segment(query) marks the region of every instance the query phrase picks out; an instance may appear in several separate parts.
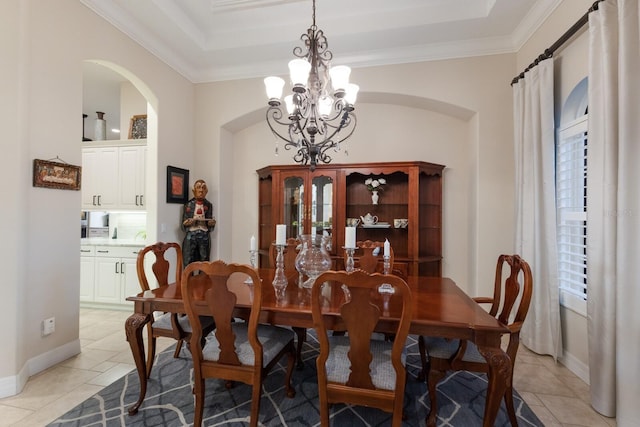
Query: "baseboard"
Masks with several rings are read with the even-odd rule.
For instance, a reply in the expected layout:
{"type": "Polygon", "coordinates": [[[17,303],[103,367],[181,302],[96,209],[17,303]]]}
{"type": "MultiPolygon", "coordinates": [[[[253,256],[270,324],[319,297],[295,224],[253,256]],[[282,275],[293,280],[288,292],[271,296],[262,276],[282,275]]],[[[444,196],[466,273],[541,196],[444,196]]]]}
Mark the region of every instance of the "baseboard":
{"type": "Polygon", "coordinates": [[[559,359],[560,363],[561,363],[577,376],[581,379],[587,384],[590,385],[589,370],[589,366],[585,364],[580,360],[571,354],[565,351],[559,359]]]}
{"type": "Polygon", "coordinates": [[[28,360],[17,375],[8,377],[0,378],[0,398],[12,396],[20,393],[26,384],[30,376],[34,375],[80,353],[81,351],[81,344],[79,339],[77,339],[42,354],[36,356],[28,360]]]}

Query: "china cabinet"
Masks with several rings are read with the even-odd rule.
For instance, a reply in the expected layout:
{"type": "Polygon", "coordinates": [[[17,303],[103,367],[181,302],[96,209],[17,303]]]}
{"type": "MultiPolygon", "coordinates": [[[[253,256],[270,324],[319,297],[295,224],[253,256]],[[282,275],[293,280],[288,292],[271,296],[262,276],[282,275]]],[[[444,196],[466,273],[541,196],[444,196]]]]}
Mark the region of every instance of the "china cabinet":
{"type": "Polygon", "coordinates": [[[330,236],[331,244],[329,250],[334,262],[333,268],[343,268],[343,250],[346,224],[369,214],[378,218],[376,224],[364,224],[360,220],[356,232],[356,240],[361,241],[369,240],[378,241],[389,240],[394,250],[396,269],[407,274],[418,274],[426,276],[440,276],[442,257],[442,173],[445,166],[424,162],[379,162],[373,163],[319,165],[312,173],[307,166],[293,165],[268,166],[257,171],[259,179],[259,243],[260,265],[268,265],[268,250],[275,237],[275,224],[287,224],[287,238],[305,234],[324,234],[330,236]],[[378,199],[375,205],[371,191],[364,182],[370,178],[385,183],[376,188],[378,199]]]}

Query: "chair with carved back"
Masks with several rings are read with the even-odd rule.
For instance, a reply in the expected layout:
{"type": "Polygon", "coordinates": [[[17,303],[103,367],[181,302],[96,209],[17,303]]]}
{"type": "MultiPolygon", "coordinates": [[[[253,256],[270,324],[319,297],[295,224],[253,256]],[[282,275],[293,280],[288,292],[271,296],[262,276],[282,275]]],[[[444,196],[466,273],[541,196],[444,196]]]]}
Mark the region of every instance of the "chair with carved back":
{"type": "MultiPolygon", "coordinates": [[[[170,285],[169,276],[171,268],[175,269],[175,282],[179,287],[183,265],[183,259],[180,244],[173,242],[159,242],[147,246],[140,251],[137,256],[136,267],[139,283],[143,292],[150,290],[150,278],[158,287],[170,285]],[[153,278],[147,277],[147,272],[145,268],[145,258],[150,252],[154,257],[151,267],[153,278]],[[172,258],[171,253],[174,253],[175,263],[173,267],[168,258],[172,258]]],[[[191,332],[191,326],[186,316],[173,313],[156,313],[147,327],[148,337],[148,344],[146,374],[149,378],[154,361],[156,349],[156,337],[163,337],[174,338],[177,342],[174,357],[178,358],[183,341],[188,345],[191,332]]],[[[211,319],[205,323],[206,330],[211,330],[213,325],[211,319]]]]}
{"type": "Polygon", "coordinates": [[[352,272],[340,271],[328,271],[318,276],[312,288],[311,305],[314,327],[318,336],[320,351],[316,361],[317,368],[321,426],[329,427],[329,404],[342,403],[374,407],[393,414],[392,426],[399,427],[402,422],[404,393],[406,381],[406,361],[405,346],[412,316],[411,291],[406,282],[399,276],[376,273],[371,274],[359,269],[352,272]],[[335,326],[333,320],[323,312],[324,282],[331,282],[332,291],[340,290],[339,314],[347,334],[338,336],[327,333],[335,326]],[[399,309],[398,325],[391,331],[397,337],[393,342],[376,339],[374,331],[385,310],[384,298],[391,298],[389,304],[399,309]],[[392,285],[395,291],[392,296],[379,294],[378,287],[384,283],[392,285]]]}
{"type": "MultiPolygon", "coordinates": [[[[489,312],[510,329],[506,351],[511,361],[512,369],[511,377],[504,395],[504,399],[511,424],[516,427],[517,423],[513,399],[513,370],[519,345],[520,330],[525,319],[530,305],[533,288],[533,282],[530,268],[527,262],[517,255],[500,255],[497,262],[493,297],[477,297],[473,299],[481,304],[491,304],[489,312]]],[[[437,413],[436,388],[439,381],[445,376],[446,372],[451,370],[458,371],[463,370],[467,371],[488,373],[489,369],[485,359],[474,344],[465,340],[448,340],[444,338],[419,336],[419,348],[423,369],[421,376],[426,377],[430,400],[430,412],[427,418],[427,426],[435,426],[437,413]]]]}
{"type": "MultiPolygon", "coordinates": [[[[287,238],[283,253],[284,263],[284,267],[285,271],[292,271],[296,270],[295,263],[296,258],[298,254],[299,250],[300,241],[295,238],[287,238]]],[[[269,247],[269,260],[271,269],[276,267],[276,259],[277,253],[275,243],[269,247]]]]}
{"type": "MultiPolygon", "coordinates": [[[[378,272],[384,272],[383,253],[384,242],[377,241],[366,240],[356,242],[357,249],[354,255],[354,267],[365,271],[369,273],[378,272]]],[[[390,271],[393,271],[394,257],[393,247],[390,247],[390,271]]],[[[345,250],[344,259],[345,266],[347,262],[347,255],[345,250]]]]}
{"type": "MultiPolygon", "coordinates": [[[[296,271],[295,261],[300,249],[300,240],[293,238],[287,238],[283,253],[283,261],[285,272],[296,271]]],[[[304,368],[304,363],[302,359],[302,348],[306,338],[306,328],[292,327],[297,336],[297,362],[299,370],[304,368]]],[[[272,244],[269,249],[269,255],[270,267],[275,269],[277,253],[275,244],[272,244]]]]}
{"type": "Polygon", "coordinates": [[[291,384],[291,378],[295,362],[294,332],[287,328],[259,323],[262,300],[262,286],[269,285],[262,282],[256,270],[249,265],[229,264],[222,261],[195,262],[188,265],[182,273],[181,288],[186,311],[193,329],[190,344],[194,368],[194,389],[195,399],[194,426],[202,425],[206,377],[226,380],[229,387],[231,381],[238,381],[252,386],[252,399],[249,425],[257,426],[259,413],[262,382],[269,371],[285,355],[289,356],[285,378],[285,385],[288,397],[294,397],[295,392],[291,384]],[[233,286],[236,282],[232,277],[238,274],[247,275],[253,280],[253,299],[248,321],[234,321],[233,314],[237,299],[233,286]],[[217,328],[207,335],[203,331],[199,315],[203,310],[212,315],[217,328]],[[199,270],[197,275],[191,274],[199,270]]]}

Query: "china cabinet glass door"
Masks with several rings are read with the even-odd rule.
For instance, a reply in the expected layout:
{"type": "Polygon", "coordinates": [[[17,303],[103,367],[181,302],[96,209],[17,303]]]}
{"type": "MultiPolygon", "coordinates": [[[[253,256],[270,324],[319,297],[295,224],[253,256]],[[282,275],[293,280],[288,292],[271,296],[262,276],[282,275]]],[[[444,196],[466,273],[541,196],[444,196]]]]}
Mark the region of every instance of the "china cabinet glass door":
{"type": "Polygon", "coordinates": [[[287,225],[287,238],[292,237],[297,237],[298,235],[305,234],[305,191],[304,178],[299,176],[284,177],[283,193],[283,223],[287,225]]]}

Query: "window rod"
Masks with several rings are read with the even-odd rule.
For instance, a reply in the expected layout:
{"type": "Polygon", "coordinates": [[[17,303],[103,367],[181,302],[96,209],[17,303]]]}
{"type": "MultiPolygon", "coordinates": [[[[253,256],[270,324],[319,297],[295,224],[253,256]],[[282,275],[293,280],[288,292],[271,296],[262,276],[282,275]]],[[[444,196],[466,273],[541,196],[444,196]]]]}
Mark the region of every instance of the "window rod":
{"type": "Polygon", "coordinates": [[[539,62],[552,57],[556,50],[573,37],[582,27],[588,23],[588,17],[591,12],[598,10],[598,5],[602,0],[596,0],[584,15],[574,24],[554,43],[541,54],[524,70],[518,75],[513,78],[510,85],[517,83],[519,79],[524,78],[525,73],[534,67],[538,65],[539,62]]]}

